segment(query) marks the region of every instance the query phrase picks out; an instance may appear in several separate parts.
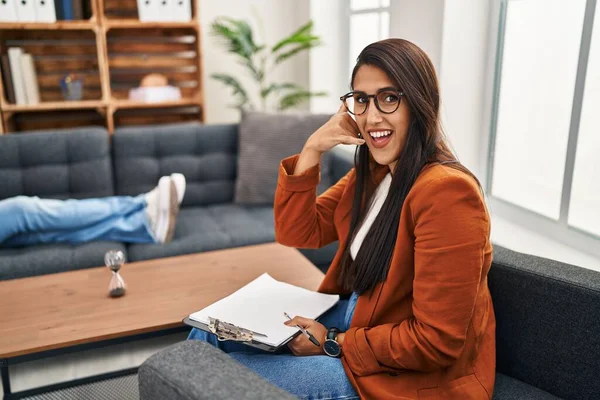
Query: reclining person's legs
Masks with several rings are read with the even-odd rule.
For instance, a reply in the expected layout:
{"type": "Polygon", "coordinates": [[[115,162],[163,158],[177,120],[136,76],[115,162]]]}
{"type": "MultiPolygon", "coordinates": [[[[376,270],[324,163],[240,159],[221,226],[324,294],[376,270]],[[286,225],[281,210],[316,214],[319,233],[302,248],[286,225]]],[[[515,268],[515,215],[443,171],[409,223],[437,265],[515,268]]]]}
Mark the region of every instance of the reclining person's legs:
{"type": "Polygon", "coordinates": [[[112,197],[100,199],[80,200],[68,200],[57,207],[58,211],[54,215],[64,214],[66,218],[74,223],[70,226],[64,223],[60,224],[62,229],[35,231],[29,230],[10,237],[2,244],[8,246],[21,246],[45,243],[65,243],[76,244],[89,242],[94,240],[115,241],[129,243],[154,243],[155,240],[145,213],[145,201],[142,196],[133,197],[112,197]],[[81,209],[84,213],[76,216],[72,215],[75,209],[81,209]],[[106,212],[104,218],[98,217],[106,212]],[[83,221],[89,222],[83,226],[83,221]]]}
{"type": "Polygon", "coordinates": [[[110,197],[95,199],[88,199],[78,200],[72,199],[66,200],[44,199],[37,197],[19,196],[0,201],[0,217],[3,221],[0,225],[0,243],[12,236],[29,233],[38,233],[56,231],[73,231],[128,214],[144,208],[143,198],[135,197],[110,197]]]}
{"type": "Polygon", "coordinates": [[[143,243],[166,242],[172,238],[175,220],[185,191],[185,178],[180,174],[174,174],[170,177],[162,177],[157,187],[151,192],[133,197],[121,196],[79,200],[73,199],[66,200],[44,199],[37,197],[18,196],[0,201],[0,244],[7,246],[30,245],[44,243],[82,243],[94,240],[119,241],[129,243],[143,243]]]}

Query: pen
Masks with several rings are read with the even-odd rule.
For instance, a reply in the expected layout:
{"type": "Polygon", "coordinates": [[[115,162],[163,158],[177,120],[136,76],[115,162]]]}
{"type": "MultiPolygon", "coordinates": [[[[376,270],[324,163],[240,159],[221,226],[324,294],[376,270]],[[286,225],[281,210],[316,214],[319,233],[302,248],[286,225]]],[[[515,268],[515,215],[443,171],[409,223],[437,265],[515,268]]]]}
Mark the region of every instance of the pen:
{"type": "MultiPolygon", "coordinates": [[[[296,325],[309,339],[314,345],[319,346],[320,346],[320,344],[318,340],[309,332],[303,327],[299,326],[301,325],[296,325]]],[[[288,319],[288,320],[292,320],[292,319],[285,311],[284,313],[285,317],[289,318],[288,319]]]]}

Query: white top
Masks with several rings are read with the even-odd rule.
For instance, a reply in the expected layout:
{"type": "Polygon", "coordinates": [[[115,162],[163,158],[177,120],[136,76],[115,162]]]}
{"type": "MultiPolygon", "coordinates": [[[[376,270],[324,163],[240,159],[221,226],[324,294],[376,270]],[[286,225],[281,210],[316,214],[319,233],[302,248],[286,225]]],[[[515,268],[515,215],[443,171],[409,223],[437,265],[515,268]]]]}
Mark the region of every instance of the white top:
{"type": "Polygon", "coordinates": [[[365,218],[364,221],[355,237],[355,238],[350,247],[350,251],[352,259],[355,259],[358,252],[366,236],[376,217],[380,211],[388,194],[392,180],[392,176],[389,172],[384,178],[377,188],[374,194],[365,218]]]}

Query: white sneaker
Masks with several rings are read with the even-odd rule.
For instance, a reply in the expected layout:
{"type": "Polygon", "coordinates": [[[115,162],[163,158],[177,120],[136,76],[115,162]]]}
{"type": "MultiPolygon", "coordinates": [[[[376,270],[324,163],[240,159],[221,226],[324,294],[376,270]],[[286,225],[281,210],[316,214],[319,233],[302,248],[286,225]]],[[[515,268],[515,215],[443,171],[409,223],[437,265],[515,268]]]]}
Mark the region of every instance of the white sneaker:
{"type": "Polygon", "coordinates": [[[179,204],[181,204],[184,197],[185,192],[186,188],[186,180],[184,175],[180,173],[174,173],[170,175],[170,177],[175,186],[177,194],[177,200],[179,204]]]}
{"type": "Polygon", "coordinates": [[[173,237],[175,229],[175,224],[179,209],[178,194],[175,182],[168,176],[164,176],[160,178],[157,188],[147,194],[147,210],[151,224],[152,229],[155,238],[158,243],[167,243],[171,241],[173,237]]]}
{"type": "Polygon", "coordinates": [[[162,197],[160,202],[161,204],[161,215],[159,225],[160,227],[158,239],[160,240],[160,243],[167,243],[171,241],[174,235],[176,219],[179,211],[179,205],[176,186],[174,182],[169,177],[168,195],[162,197]]]}
{"type": "Polygon", "coordinates": [[[168,196],[169,188],[168,182],[169,178],[168,176],[164,176],[159,179],[158,185],[145,195],[146,203],[146,212],[150,225],[150,227],[156,238],[156,235],[159,228],[159,222],[161,213],[160,208],[160,198],[166,195],[168,196]]]}

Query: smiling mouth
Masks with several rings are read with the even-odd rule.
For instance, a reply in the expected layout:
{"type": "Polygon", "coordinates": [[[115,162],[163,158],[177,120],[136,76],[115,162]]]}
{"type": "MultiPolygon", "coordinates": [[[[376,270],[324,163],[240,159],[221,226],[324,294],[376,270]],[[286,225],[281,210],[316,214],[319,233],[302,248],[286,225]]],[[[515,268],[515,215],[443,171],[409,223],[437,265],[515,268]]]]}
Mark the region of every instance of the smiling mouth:
{"type": "Polygon", "coordinates": [[[385,146],[390,140],[393,134],[393,130],[379,130],[375,131],[370,131],[368,132],[373,144],[376,148],[380,148],[385,146]]]}

